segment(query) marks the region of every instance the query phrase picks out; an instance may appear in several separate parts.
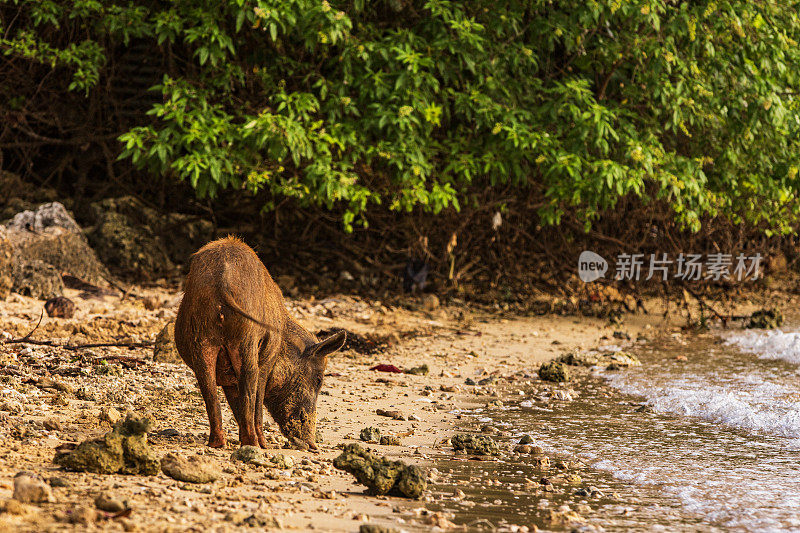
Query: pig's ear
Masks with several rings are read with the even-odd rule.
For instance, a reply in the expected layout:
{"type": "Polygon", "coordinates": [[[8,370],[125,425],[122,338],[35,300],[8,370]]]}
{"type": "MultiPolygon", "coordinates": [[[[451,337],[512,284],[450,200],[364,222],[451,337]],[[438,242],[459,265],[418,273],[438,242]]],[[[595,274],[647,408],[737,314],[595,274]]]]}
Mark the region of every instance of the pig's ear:
{"type": "Polygon", "coordinates": [[[308,356],[324,357],[339,350],[344,346],[346,339],[346,334],[344,330],[340,330],[306,349],[308,356]]]}

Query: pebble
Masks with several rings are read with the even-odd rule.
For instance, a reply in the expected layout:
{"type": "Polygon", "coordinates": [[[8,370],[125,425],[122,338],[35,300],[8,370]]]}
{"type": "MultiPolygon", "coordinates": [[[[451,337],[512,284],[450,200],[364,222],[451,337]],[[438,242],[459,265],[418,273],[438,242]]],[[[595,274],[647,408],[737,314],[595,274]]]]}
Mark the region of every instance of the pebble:
{"type": "Polygon", "coordinates": [[[169,453],[161,459],[161,469],[165,475],[177,480],[192,483],[207,483],[212,482],[219,478],[222,474],[220,466],[214,459],[198,455],[194,455],[189,457],[176,453],[169,453]]]}
{"type": "Polygon", "coordinates": [[[401,441],[399,437],[392,435],[388,435],[386,436],[382,436],[380,440],[380,444],[382,445],[401,446],[401,441]]]}
{"type": "Polygon", "coordinates": [[[289,456],[282,454],[276,454],[270,457],[270,461],[274,467],[281,469],[286,469],[295,467],[295,459],[289,456]]]}
{"type": "Polygon", "coordinates": [[[57,419],[49,418],[43,422],[43,426],[50,431],[61,431],[62,427],[61,423],[57,419]]]}
{"type": "Polygon", "coordinates": [[[121,414],[116,408],[112,407],[104,407],[100,413],[100,420],[107,422],[112,426],[118,422],[121,418],[121,414]]]}
{"type": "Polygon", "coordinates": [[[422,306],[425,311],[432,311],[438,309],[440,306],[440,301],[438,297],[434,294],[425,294],[422,299],[422,306]]]}
{"type": "Polygon", "coordinates": [[[3,508],[3,512],[10,514],[21,516],[28,514],[30,512],[30,508],[22,503],[15,499],[10,499],[5,502],[3,508]]]}
{"type": "Polygon", "coordinates": [[[126,509],[128,507],[122,501],[107,492],[103,492],[96,497],[94,501],[96,507],[101,510],[112,513],[117,513],[126,509]]]}
{"type": "Polygon", "coordinates": [[[241,447],[232,454],[230,458],[233,461],[238,461],[259,466],[265,466],[268,464],[265,456],[261,449],[257,447],[248,445],[241,447]]]}
{"type": "Polygon", "coordinates": [[[377,409],[376,412],[377,415],[391,418],[395,420],[404,421],[407,419],[400,411],[394,410],[389,410],[377,409]]]}
{"type": "Polygon", "coordinates": [[[359,436],[360,440],[369,443],[379,443],[381,439],[380,429],[373,427],[367,427],[362,429],[359,436]]]}
{"type": "Polygon", "coordinates": [[[48,481],[51,487],[60,488],[65,488],[71,485],[69,481],[65,477],[55,476],[48,479],[48,481]]]}
{"type": "Polygon", "coordinates": [[[14,489],[13,498],[18,501],[24,503],[32,503],[55,502],[51,487],[43,481],[33,474],[26,472],[19,472],[14,479],[14,489]]]}
{"type": "Polygon", "coordinates": [[[23,407],[20,401],[13,400],[6,400],[0,404],[0,411],[5,411],[14,414],[18,415],[23,413],[23,407]]]}
{"type": "Polygon", "coordinates": [[[70,514],[69,519],[71,523],[87,526],[93,524],[97,519],[97,512],[93,508],[83,505],[75,507],[70,514]]]}

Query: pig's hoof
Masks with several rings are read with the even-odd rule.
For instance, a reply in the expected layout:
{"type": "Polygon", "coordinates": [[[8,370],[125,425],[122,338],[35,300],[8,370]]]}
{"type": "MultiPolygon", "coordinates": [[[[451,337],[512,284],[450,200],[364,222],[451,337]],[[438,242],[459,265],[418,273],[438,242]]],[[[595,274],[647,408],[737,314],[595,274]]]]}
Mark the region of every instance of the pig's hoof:
{"type": "Polygon", "coordinates": [[[224,437],[217,437],[211,436],[213,437],[210,437],[208,442],[208,446],[212,448],[222,448],[225,446],[226,442],[224,437]]]}
{"type": "MultiPolygon", "coordinates": [[[[257,438],[252,436],[246,436],[240,434],[240,438],[239,438],[241,446],[256,446],[261,444],[257,438]]],[[[265,446],[260,446],[263,447],[265,446]]]]}
{"type": "Polygon", "coordinates": [[[263,435],[259,434],[257,437],[259,445],[262,449],[267,449],[268,447],[267,441],[263,435]]]}

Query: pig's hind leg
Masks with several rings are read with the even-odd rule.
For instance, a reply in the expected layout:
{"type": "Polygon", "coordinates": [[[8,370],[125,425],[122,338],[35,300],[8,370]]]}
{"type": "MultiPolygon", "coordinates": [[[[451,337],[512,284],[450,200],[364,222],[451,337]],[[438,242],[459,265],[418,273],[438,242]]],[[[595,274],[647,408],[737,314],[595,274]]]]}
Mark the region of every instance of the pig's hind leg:
{"type": "Polygon", "coordinates": [[[209,420],[210,432],[208,446],[214,448],[221,448],[225,446],[225,436],[222,427],[221,408],[217,390],[216,367],[221,347],[203,344],[200,348],[198,356],[194,358],[193,367],[196,378],[204,400],[209,420]]]}
{"type": "Polygon", "coordinates": [[[258,339],[243,339],[239,346],[239,354],[241,358],[241,367],[239,375],[239,393],[240,411],[242,420],[239,426],[240,445],[258,445],[255,426],[256,402],[259,386],[259,368],[258,339]]]}
{"type": "Polygon", "coordinates": [[[264,433],[264,396],[267,378],[267,369],[265,368],[259,372],[259,379],[254,417],[255,429],[259,445],[264,449],[268,448],[267,442],[264,433]]]}

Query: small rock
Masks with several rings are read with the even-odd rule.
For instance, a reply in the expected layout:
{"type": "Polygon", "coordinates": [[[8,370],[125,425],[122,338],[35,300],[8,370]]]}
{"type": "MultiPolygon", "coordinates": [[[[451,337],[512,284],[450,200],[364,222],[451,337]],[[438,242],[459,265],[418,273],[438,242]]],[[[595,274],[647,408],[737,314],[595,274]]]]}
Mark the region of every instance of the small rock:
{"type": "Polygon", "coordinates": [[[91,507],[81,505],[76,507],[71,511],[69,519],[71,523],[85,526],[92,525],[97,519],[97,512],[91,507]]]}
{"type": "Polygon", "coordinates": [[[291,468],[295,466],[295,460],[290,456],[282,454],[275,454],[269,459],[273,466],[280,469],[286,469],[291,468]]]}
{"type": "Polygon", "coordinates": [[[50,477],[48,481],[51,487],[60,488],[65,488],[71,485],[69,481],[63,477],[57,476],[50,477]]]}
{"type": "Polygon", "coordinates": [[[333,464],[335,468],[349,472],[354,475],[359,482],[367,486],[370,493],[380,495],[391,494],[413,498],[420,498],[427,487],[427,477],[422,469],[414,465],[408,465],[400,461],[392,461],[384,457],[379,457],[366,450],[356,443],[346,445],[342,453],[334,459],[333,464]]]}
{"type": "Polygon", "coordinates": [[[405,370],[405,374],[415,375],[419,375],[426,376],[429,372],[429,368],[427,364],[422,365],[405,370]]]}
{"type": "Polygon", "coordinates": [[[550,461],[548,457],[543,455],[533,455],[529,461],[532,466],[540,470],[545,470],[549,469],[550,465],[550,461]]]}
{"type": "Polygon", "coordinates": [[[575,493],[576,496],[598,498],[602,498],[604,495],[600,490],[593,486],[588,486],[590,487],[582,488],[578,489],[575,493]]]}
{"type": "Polygon", "coordinates": [[[18,501],[24,503],[33,503],[54,502],[55,500],[50,486],[33,474],[26,472],[19,472],[14,479],[14,489],[13,498],[18,501]]]}
{"type": "Polygon", "coordinates": [[[157,335],[155,339],[153,351],[153,359],[157,362],[178,363],[182,362],[174,342],[174,321],[170,321],[165,325],[157,335]]]}
{"type": "Polygon", "coordinates": [[[425,294],[422,299],[422,308],[426,311],[434,311],[440,307],[440,301],[438,297],[434,294],[425,294]]]}
{"type": "Polygon", "coordinates": [[[8,412],[14,414],[22,414],[24,409],[22,404],[18,401],[14,400],[4,400],[0,405],[0,411],[8,412]]]}
{"type": "Polygon", "coordinates": [[[359,533],[398,533],[398,530],[390,527],[374,524],[361,524],[359,528],[359,533]]]}
{"type": "Polygon", "coordinates": [[[361,430],[360,435],[360,439],[365,442],[370,443],[376,443],[380,442],[381,438],[380,429],[373,427],[368,427],[361,430]]]}
{"type": "Polygon", "coordinates": [[[61,431],[62,427],[61,423],[56,419],[52,418],[48,418],[43,422],[43,426],[49,431],[61,431]]]}
{"type": "Polygon", "coordinates": [[[551,396],[553,399],[565,401],[569,401],[574,400],[572,396],[568,391],[562,390],[556,390],[552,392],[551,396]]]}
{"type": "Polygon", "coordinates": [[[484,435],[471,435],[459,434],[451,437],[451,443],[455,451],[464,451],[470,454],[491,456],[492,455],[500,455],[500,450],[497,444],[491,437],[484,435]]]}
{"type": "Polygon", "coordinates": [[[234,511],[228,511],[225,516],[225,520],[233,523],[240,526],[249,515],[242,511],[238,511],[232,510],[234,511]]]}
{"type": "Polygon", "coordinates": [[[477,384],[476,383],[472,378],[466,378],[465,383],[465,385],[473,386],[477,384]]]}
{"type": "Polygon", "coordinates": [[[615,365],[619,368],[624,368],[634,366],[641,366],[641,363],[638,358],[634,355],[628,352],[623,352],[621,351],[610,354],[608,357],[613,365],[615,365]]]}
{"type": "Polygon", "coordinates": [[[102,409],[100,413],[100,420],[107,422],[112,426],[116,424],[121,419],[121,415],[119,411],[113,407],[109,407],[107,406],[102,409]]]}
{"type": "Polygon", "coordinates": [[[551,361],[542,364],[539,369],[538,374],[541,379],[545,381],[560,382],[564,382],[569,380],[569,373],[567,367],[564,363],[557,361],[551,361]]]}
{"type": "Polygon", "coordinates": [[[399,437],[392,435],[389,435],[380,437],[380,444],[382,445],[401,446],[401,441],[399,437]]]}
{"type": "Polygon", "coordinates": [[[94,392],[90,389],[86,387],[80,387],[76,392],[76,396],[79,400],[86,401],[96,401],[96,396],[94,392]]]}
{"type": "Polygon", "coordinates": [[[51,298],[47,300],[44,307],[49,317],[56,318],[64,318],[68,319],[73,318],[75,311],[75,305],[73,301],[66,297],[62,296],[56,296],[58,297],[51,298]]]}
{"type": "Polygon", "coordinates": [[[19,516],[23,516],[29,514],[32,509],[28,506],[22,503],[17,500],[12,498],[12,499],[7,500],[3,506],[3,512],[10,514],[19,516]]]}
{"type": "Polygon", "coordinates": [[[762,309],[752,313],[745,327],[752,329],[773,329],[779,327],[783,324],[783,315],[779,309],[762,309]]]}
{"type": "Polygon", "coordinates": [[[583,353],[570,352],[560,356],[557,360],[568,365],[575,366],[580,366],[591,367],[600,364],[603,359],[601,355],[593,352],[583,353]]]}
{"type": "Polygon", "coordinates": [[[112,430],[99,438],[85,440],[74,449],[62,452],[57,450],[54,462],[70,470],[91,472],[103,474],[121,473],[126,474],[155,475],[160,471],[160,462],[154,454],[147,441],[147,433],[151,424],[149,419],[137,416],[129,412],[125,419],[117,422],[112,430]]]}
{"type": "Polygon", "coordinates": [[[95,498],[95,506],[100,510],[112,513],[117,513],[126,509],[127,507],[123,502],[107,492],[103,492],[95,498]]]}
{"type": "Polygon", "coordinates": [[[212,482],[219,478],[222,474],[219,464],[211,458],[198,455],[188,457],[175,453],[168,453],[161,461],[161,470],[168,476],[179,481],[194,483],[207,483],[212,482]]]}
{"type": "Polygon", "coordinates": [[[530,444],[534,442],[534,440],[532,436],[525,434],[527,435],[523,435],[520,439],[519,444],[530,444]]]}
{"type": "Polygon", "coordinates": [[[233,452],[230,458],[233,461],[237,461],[260,466],[265,466],[268,464],[265,456],[261,449],[255,446],[246,445],[233,452]]]}
{"type": "Polygon", "coordinates": [[[63,295],[64,289],[63,282],[59,272],[53,265],[36,259],[29,261],[22,260],[15,264],[12,275],[13,279],[13,286],[12,291],[22,295],[40,299],[48,299],[63,295]]]}
{"type": "Polygon", "coordinates": [[[267,528],[275,528],[280,529],[282,524],[274,517],[261,513],[255,513],[244,519],[240,525],[245,525],[254,528],[258,528],[262,529],[267,528]]]}
{"type": "Polygon", "coordinates": [[[404,421],[407,419],[400,411],[393,410],[389,410],[377,409],[376,412],[377,415],[391,418],[395,420],[404,421]]]}
{"type": "Polygon", "coordinates": [[[156,296],[147,296],[142,299],[142,303],[146,310],[150,310],[151,311],[160,308],[162,304],[161,299],[156,296]]]}

